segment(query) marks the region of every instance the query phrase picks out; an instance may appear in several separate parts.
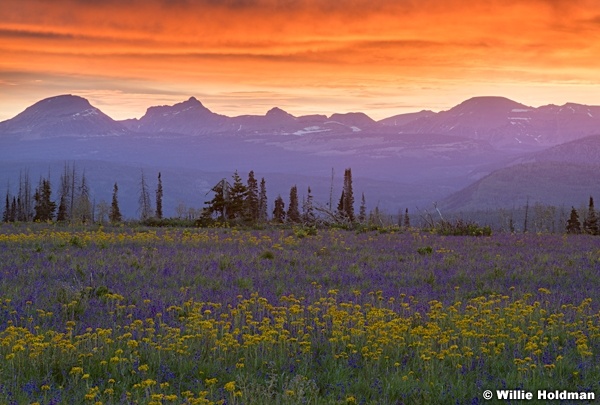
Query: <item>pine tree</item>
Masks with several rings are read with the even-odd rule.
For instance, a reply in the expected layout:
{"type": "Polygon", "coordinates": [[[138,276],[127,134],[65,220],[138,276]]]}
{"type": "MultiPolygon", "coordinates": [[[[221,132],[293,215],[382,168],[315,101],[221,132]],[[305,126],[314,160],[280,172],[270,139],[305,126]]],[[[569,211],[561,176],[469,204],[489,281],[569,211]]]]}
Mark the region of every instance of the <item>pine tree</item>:
{"type": "Polygon", "coordinates": [[[279,195],[276,199],[274,203],[273,217],[273,221],[279,223],[283,223],[285,220],[285,214],[286,216],[285,208],[285,204],[281,196],[279,195]]]}
{"type": "Polygon", "coordinates": [[[245,215],[245,219],[253,223],[259,220],[260,215],[259,204],[260,206],[258,184],[254,174],[254,171],[250,171],[248,175],[247,186],[247,190],[245,202],[246,211],[245,215]]]}
{"type": "Polygon", "coordinates": [[[227,219],[232,220],[236,220],[243,219],[246,210],[245,204],[247,192],[247,188],[236,170],[233,176],[233,183],[229,195],[229,203],[227,209],[227,219]]]}
{"type": "Polygon", "coordinates": [[[594,235],[598,235],[599,233],[598,219],[597,215],[595,211],[593,198],[590,195],[589,202],[588,212],[584,224],[584,231],[589,234],[594,235]]]}
{"type": "Polygon", "coordinates": [[[303,208],[302,219],[305,224],[310,225],[314,224],[315,220],[315,216],[313,204],[313,198],[310,187],[308,187],[307,196],[303,203],[303,208]]]}
{"type": "Polygon", "coordinates": [[[581,233],[581,224],[579,218],[578,212],[576,211],[574,207],[572,207],[572,208],[569,220],[567,222],[566,228],[566,232],[570,234],[577,234],[581,233]]]}
{"type": "Polygon", "coordinates": [[[411,228],[410,227],[410,220],[408,210],[408,208],[405,209],[404,222],[404,227],[407,229],[411,228]]]}
{"type": "Polygon", "coordinates": [[[143,170],[141,172],[141,178],[139,186],[140,188],[139,204],[140,220],[145,221],[152,217],[153,215],[150,197],[143,170]]]}
{"type": "Polygon", "coordinates": [[[259,221],[264,222],[268,220],[268,204],[266,187],[266,183],[264,177],[263,177],[260,184],[259,201],[259,221]]]}
{"type": "Polygon", "coordinates": [[[345,197],[345,193],[344,190],[343,190],[338,203],[337,210],[337,216],[341,219],[347,218],[346,217],[346,212],[344,208],[345,197]]]}
{"type": "Polygon", "coordinates": [[[203,217],[210,218],[216,213],[217,215],[217,220],[222,221],[226,221],[229,214],[230,194],[231,186],[224,177],[215,187],[210,190],[215,193],[212,200],[204,202],[208,206],[203,209],[203,217]]]}
{"type": "Polygon", "coordinates": [[[92,222],[92,203],[90,197],[90,193],[89,188],[86,177],[84,172],[82,175],[80,186],[78,188],[74,206],[74,212],[72,218],[82,223],[87,223],[92,222]]]}
{"type": "Polygon", "coordinates": [[[10,214],[8,218],[8,222],[15,222],[17,219],[17,204],[16,197],[13,196],[12,202],[11,205],[10,214]]]}
{"type": "Polygon", "coordinates": [[[290,191],[289,204],[287,214],[287,218],[288,222],[295,223],[299,223],[301,220],[299,209],[299,205],[297,189],[296,185],[291,187],[290,191]]]}
{"type": "Polygon", "coordinates": [[[354,222],[355,218],[354,209],[354,202],[352,180],[352,176],[351,169],[349,168],[345,170],[344,179],[344,192],[343,209],[345,216],[350,222],[354,222]]]}
{"type": "Polygon", "coordinates": [[[163,190],[162,183],[161,174],[159,171],[158,176],[158,182],[156,192],[156,218],[160,220],[163,216],[162,202],[163,194],[163,190]]]}
{"type": "Polygon", "coordinates": [[[122,217],[119,206],[118,199],[118,186],[116,182],[115,183],[113,189],[112,201],[109,215],[109,219],[111,223],[118,223],[122,221],[122,217]]]}
{"type": "Polygon", "coordinates": [[[54,212],[56,209],[56,203],[51,200],[51,187],[50,180],[43,179],[38,187],[35,192],[34,197],[35,204],[34,208],[35,214],[33,220],[36,221],[51,221],[54,216],[54,212]]]}
{"type": "Polygon", "coordinates": [[[359,215],[358,220],[360,223],[364,223],[366,221],[367,217],[366,202],[364,192],[362,194],[361,200],[361,204],[359,210],[359,215]]]}
{"type": "Polygon", "coordinates": [[[17,199],[17,213],[16,211],[17,220],[21,222],[30,221],[32,220],[34,215],[33,210],[33,196],[31,188],[31,183],[28,170],[25,170],[25,173],[21,172],[19,176],[19,189],[17,199]]]}
{"type": "Polygon", "coordinates": [[[70,192],[71,183],[70,178],[70,170],[68,164],[65,163],[64,171],[61,175],[59,191],[59,202],[57,216],[56,221],[65,221],[70,218],[69,214],[70,200],[71,193],[70,192]]]}
{"type": "Polygon", "coordinates": [[[3,213],[2,222],[6,222],[5,223],[9,222],[10,214],[10,197],[8,189],[7,188],[6,199],[5,208],[3,213]]]}

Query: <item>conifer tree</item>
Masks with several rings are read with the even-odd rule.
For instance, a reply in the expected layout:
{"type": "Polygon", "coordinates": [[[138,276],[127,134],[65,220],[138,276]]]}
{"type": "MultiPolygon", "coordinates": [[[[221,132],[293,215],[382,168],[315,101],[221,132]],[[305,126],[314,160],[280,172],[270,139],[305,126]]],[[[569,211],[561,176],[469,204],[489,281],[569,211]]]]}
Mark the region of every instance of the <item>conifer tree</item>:
{"type": "Polygon", "coordinates": [[[361,204],[359,210],[359,215],[358,220],[360,223],[364,223],[366,221],[367,217],[366,202],[364,192],[362,194],[361,200],[361,204]]]}
{"type": "Polygon", "coordinates": [[[405,209],[404,222],[404,226],[406,229],[410,228],[410,220],[408,210],[408,208],[405,209]]]}
{"type": "Polygon", "coordinates": [[[71,183],[70,176],[71,178],[70,168],[66,162],[65,165],[62,175],[61,173],[59,192],[59,202],[57,216],[56,221],[65,221],[70,219],[69,210],[70,206],[71,188],[71,183]]]}
{"type": "Polygon", "coordinates": [[[92,202],[90,197],[90,193],[88,183],[84,172],[82,175],[81,182],[78,188],[77,193],[76,200],[74,206],[75,211],[72,218],[82,223],[87,223],[93,221],[92,212],[92,202]]]}
{"type": "Polygon", "coordinates": [[[343,190],[338,203],[337,210],[337,216],[341,219],[347,218],[346,217],[346,212],[344,208],[345,197],[345,193],[344,190],[343,190]]]}
{"type": "Polygon", "coordinates": [[[44,179],[41,182],[34,195],[35,206],[34,207],[35,214],[33,220],[36,221],[49,221],[53,219],[54,213],[56,209],[56,203],[51,200],[51,187],[50,180],[44,179]]]}
{"type": "Polygon", "coordinates": [[[285,220],[285,214],[286,216],[285,208],[285,204],[281,196],[279,194],[274,203],[273,217],[273,221],[279,223],[283,223],[285,220]]]}
{"type": "Polygon", "coordinates": [[[268,204],[266,187],[266,183],[264,177],[263,177],[260,184],[259,201],[259,221],[264,222],[268,220],[268,204]]]}
{"type": "Polygon", "coordinates": [[[245,214],[245,219],[253,223],[259,220],[260,213],[259,204],[260,206],[258,184],[254,174],[254,171],[250,171],[248,175],[247,186],[247,190],[245,202],[246,213],[245,214]]]}
{"type": "Polygon", "coordinates": [[[3,214],[2,221],[6,223],[9,222],[10,212],[10,196],[7,188],[5,207],[3,214]]]}
{"type": "Polygon", "coordinates": [[[13,196],[9,218],[8,217],[9,221],[7,222],[15,222],[17,219],[17,202],[16,197],[13,196]]]}
{"type": "Polygon", "coordinates": [[[141,174],[141,178],[139,186],[140,188],[139,204],[140,220],[145,221],[152,217],[153,215],[150,197],[148,187],[146,183],[144,173],[142,169],[141,174]]]}
{"type": "Polygon", "coordinates": [[[111,208],[110,207],[109,219],[111,223],[118,223],[122,221],[122,217],[119,206],[118,199],[118,186],[116,182],[115,183],[113,189],[111,208]]]}
{"type": "Polygon", "coordinates": [[[245,209],[245,204],[247,192],[247,188],[236,170],[233,176],[233,183],[230,190],[229,195],[229,203],[227,207],[227,219],[232,220],[244,219],[245,209]]]}
{"type": "Polygon", "coordinates": [[[206,206],[203,210],[202,216],[207,219],[212,218],[213,214],[217,214],[217,220],[222,221],[227,221],[229,214],[231,184],[224,178],[210,190],[214,192],[213,200],[205,201],[206,206]]]}
{"type": "Polygon", "coordinates": [[[354,202],[352,180],[352,176],[351,169],[349,168],[345,170],[344,179],[344,192],[343,209],[345,216],[350,222],[354,222],[355,218],[354,209],[354,202]]]}
{"type": "Polygon", "coordinates": [[[288,222],[295,223],[299,223],[301,219],[299,209],[299,205],[297,189],[296,184],[290,188],[289,204],[287,214],[287,218],[288,222]]]}
{"type": "Polygon", "coordinates": [[[593,198],[590,195],[589,201],[588,212],[586,218],[584,222],[584,231],[589,234],[594,235],[598,235],[599,233],[598,219],[597,215],[595,211],[593,198]]]}
{"type": "Polygon", "coordinates": [[[156,192],[156,218],[160,220],[163,216],[162,200],[163,196],[163,190],[162,183],[161,174],[159,171],[158,176],[158,182],[156,192]]]}
{"type": "Polygon", "coordinates": [[[303,208],[302,219],[304,223],[310,225],[314,224],[316,218],[315,217],[312,192],[310,187],[308,187],[307,196],[303,203],[303,208]]]}
{"type": "Polygon", "coordinates": [[[569,220],[567,222],[566,229],[567,233],[572,234],[577,234],[581,233],[581,224],[579,218],[578,212],[576,211],[574,207],[572,207],[569,220]]]}
{"type": "Polygon", "coordinates": [[[19,187],[17,199],[17,213],[16,211],[17,220],[23,222],[32,220],[34,215],[33,208],[33,196],[31,187],[31,183],[28,170],[25,170],[25,172],[20,172],[19,179],[19,187]]]}

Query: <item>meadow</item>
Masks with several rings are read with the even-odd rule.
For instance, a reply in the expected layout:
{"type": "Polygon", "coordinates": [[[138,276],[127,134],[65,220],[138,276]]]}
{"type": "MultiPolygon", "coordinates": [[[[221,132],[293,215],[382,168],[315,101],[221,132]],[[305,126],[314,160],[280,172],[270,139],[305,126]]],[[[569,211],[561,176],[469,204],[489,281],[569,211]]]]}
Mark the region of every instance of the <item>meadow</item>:
{"type": "Polygon", "coordinates": [[[384,230],[367,232],[295,228],[256,230],[216,229],[73,228],[38,224],[0,225],[0,404],[471,404],[488,402],[481,397],[484,389],[561,390],[594,392],[600,398],[600,245],[598,237],[583,235],[502,234],[486,237],[440,236],[417,230],[405,231],[384,230]]]}

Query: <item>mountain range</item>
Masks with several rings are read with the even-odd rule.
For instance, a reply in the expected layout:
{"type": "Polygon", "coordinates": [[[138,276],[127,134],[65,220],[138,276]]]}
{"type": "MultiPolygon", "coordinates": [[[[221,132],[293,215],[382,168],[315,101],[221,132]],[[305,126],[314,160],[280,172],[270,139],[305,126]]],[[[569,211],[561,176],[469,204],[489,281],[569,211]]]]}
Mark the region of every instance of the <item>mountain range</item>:
{"type": "Polygon", "coordinates": [[[35,175],[50,175],[56,183],[63,163],[73,161],[97,181],[92,190],[97,199],[109,201],[112,183],[119,182],[126,216],[135,216],[137,198],[136,191],[140,170],[150,173],[161,171],[171,193],[165,200],[166,214],[172,216],[176,206],[201,207],[215,182],[238,170],[243,177],[250,170],[267,180],[271,202],[277,193],[285,197],[294,183],[301,191],[311,186],[316,199],[325,205],[339,197],[330,195],[332,171],[334,176],[334,195],[342,189],[340,175],[347,166],[353,169],[356,194],[365,193],[368,206],[380,208],[392,214],[406,208],[419,211],[436,203],[448,210],[462,211],[522,205],[525,200],[577,205],[590,194],[600,195],[600,182],[590,175],[600,163],[600,107],[568,103],[562,106],[549,105],[533,108],[502,97],[474,97],[446,111],[425,111],[398,115],[378,121],[360,112],[342,114],[294,116],[275,106],[265,114],[230,117],[212,112],[194,97],[175,105],[149,107],[142,118],[115,121],[80,96],[62,95],[38,101],[13,118],[0,123],[0,178],[13,194],[20,170],[28,170],[35,175]],[[551,185],[545,192],[540,185],[547,183],[551,185]]]}

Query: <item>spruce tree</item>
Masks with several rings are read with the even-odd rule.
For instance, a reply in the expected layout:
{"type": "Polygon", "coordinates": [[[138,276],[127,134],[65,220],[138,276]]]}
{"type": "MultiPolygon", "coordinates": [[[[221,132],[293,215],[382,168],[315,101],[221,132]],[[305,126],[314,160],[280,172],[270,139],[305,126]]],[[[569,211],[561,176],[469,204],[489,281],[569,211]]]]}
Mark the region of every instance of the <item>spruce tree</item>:
{"type": "Polygon", "coordinates": [[[259,206],[260,205],[259,196],[258,183],[256,179],[253,171],[250,171],[248,175],[247,186],[247,191],[245,201],[245,206],[246,210],[245,215],[245,219],[253,223],[259,220],[260,213],[259,206]]]}
{"type": "Polygon", "coordinates": [[[264,177],[263,177],[260,184],[259,201],[259,221],[264,222],[268,220],[268,204],[266,187],[266,183],[264,177]]]}
{"type": "Polygon", "coordinates": [[[366,221],[367,217],[366,202],[364,192],[362,194],[361,200],[361,204],[359,210],[359,215],[358,220],[360,223],[364,223],[366,221]]]}
{"type": "Polygon", "coordinates": [[[5,223],[9,222],[10,212],[10,198],[8,190],[7,189],[6,197],[5,208],[3,213],[2,222],[6,222],[5,223]]]}
{"type": "Polygon", "coordinates": [[[210,190],[214,192],[213,200],[205,201],[206,206],[203,210],[202,216],[206,219],[212,218],[214,214],[217,214],[217,220],[225,222],[229,216],[230,196],[231,184],[224,178],[210,190]]]}
{"type": "Polygon", "coordinates": [[[88,183],[84,172],[82,175],[80,186],[78,188],[78,192],[76,197],[76,201],[74,205],[75,212],[73,216],[76,220],[84,224],[92,221],[92,205],[88,183]]]}
{"type": "Polygon", "coordinates": [[[302,219],[304,223],[310,225],[314,224],[315,220],[315,216],[313,204],[313,198],[310,187],[308,187],[307,196],[303,203],[303,210],[302,219]]]}
{"type": "Polygon", "coordinates": [[[118,199],[118,186],[116,182],[115,183],[113,189],[111,208],[110,207],[109,219],[111,223],[118,223],[122,221],[122,217],[119,206],[118,199]]]}
{"type": "Polygon", "coordinates": [[[51,185],[49,180],[43,179],[38,187],[35,192],[34,197],[35,204],[34,208],[35,214],[33,220],[36,221],[51,221],[54,216],[54,212],[56,209],[56,203],[51,200],[51,185]]]}
{"type": "Polygon", "coordinates": [[[17,201],[16,197],[13,196],[10,213],[8,220],[10,220],[7,222],[13,222],[17,221],[17,201]]]}
{"type": "Polygon", "coordinates": [[[247,188],[236,170],[233,176],[233,183],[230,190],[229,195],[229,203],[227,207],[227,219],[232,220],[244,219],[245,209],[245,204],[247,192],[247,188]]]}
{"type": "Polygon", "coordinates": [[[408,208],[405,209],[404,222],[404,227],[407,229],[411,228],[410,227],[410,220],[408,210],[408,208]]]}
{"type": "Polygon", "coordinates": [[[346,212],[344,208],[345,197],[345,193],[344,190],[343,190],[338,203],[337,209],[337,213],[336,213],[339,218],[342,219],[346,218],[346,212]]]}
{"type": "Polygon", "coordinates": [[[299,223],[301,219],[299,209],[299,203],[298,198],[297,189],[296,185],[291,187],[290,191],[289,204],[287,214],[287,218],[288,222],[295,223],[299,223]]]}
{"type": "Polygon", "coordinates": [[[566,228],[566,232],[570,234],[577,234],[581,233],[581,224],[579,218],[578,212],[576,211],[574,207],[572,207],[569,220],[567,222],[566,228]]]}
{"type": "Polygon", "coordinates": [[[584,224],[584,231],[589,234],[594,235],[598,235],[599,233],[598,219],[597,215],[595,211],[593,198],[590,195],[589,202],[588,212],[584,224]]]}
{"type": "Polygon", "coordinates": [[[141,177],[139,186],[140,188],[139,192],[140,192],[138,203],[139,203],[140,220],[145,221],[152,217],[153,215],[150,197],[143,170],[141,172],[141,177]]]}
{"type": "Polygon", "coordinates": [[[281,196],[279,194],[274,203],[273,217],[273,221],[279,223],[283,223],[285,220],[285,214],[286,216],[285,208],[285,204],[281,196]]]}
{"type": "Polygon", "coordinates": [[[162,183],[161,174],[159,171],[158,176],[158,182],[156,192],[156,218],[160,220],[163,216],[162,200],[163,196],[163,190],[162,183]]]}
{"type": "Polygon", "coordinates": [[[70,210],[69,210],[71,206],[70,202],[71,194],[71,175],[69,166],[65,162],[65,166],[62,175],[61,173],[59,192],[59,202],[57,216],[56,221],[65,221],[70,219],[70,210]]]}
{"type": "Polygon", "coordinates": [[[345,170],[344,179],[344,190],[343,211],[350,222],[354,222],[355,218],[354,209],[354,202],[352,180],[352,176],[351,169],[349,168],[345,170]]]}

